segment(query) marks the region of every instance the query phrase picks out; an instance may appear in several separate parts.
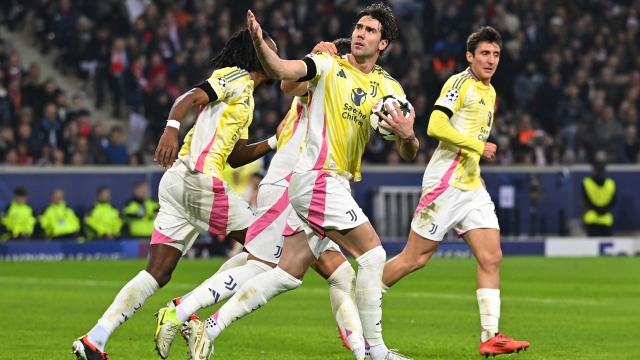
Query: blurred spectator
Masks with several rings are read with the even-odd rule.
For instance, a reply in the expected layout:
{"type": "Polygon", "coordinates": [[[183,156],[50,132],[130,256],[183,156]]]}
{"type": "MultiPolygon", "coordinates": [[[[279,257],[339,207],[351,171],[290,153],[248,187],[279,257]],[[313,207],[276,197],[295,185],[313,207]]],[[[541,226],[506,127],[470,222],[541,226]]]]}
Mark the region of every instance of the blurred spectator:
{"type": "Polygon", "coordinates": [[[514,96],[521,108],[525,112],[529,112],[531,108],[531,105],[539,88],[543,85],[544,79],[543,75],[538,72],[536,63],[533,61],[529,61],[525,68],[525,72],[516,77],[514,85],[514,96]]]}
{"type": "Polygon", "coordinates": [[[76,238],[80,230],[80,222],[73,210],[67,207],[64,198],[64,192],[60,189],[53,189],[51,197],[51,203],[39,217],[40,226],[44,232],[46,237],[50,239],[57,238],[76,238]]]}
{"type": "Polygon", "coordinates": [[[611,210],[616,200],[616,185],[614,180],[606,177],[605,172],[606,161],[607,155],[603,153],[597,156],[592,168],[591,174],[583,180],[583,221],[586,226],[588,235],[592,237],[604,237],[612,235],[612,228],[614,221],[613,214],[611,210]]]}
{"type": "Polygon", "coordinates": [[[149,188],[146,183],[138,183],[134,185],[131,199],[122,211],[122,213],[129,237],[150,237],[154,229],[154,221],[158,213],[159,207],[159,203],[150,199],[149,188]]]}
{"type": "Polygon", "coordinates": [[[621,163],[639,163],[640,146],[640,142],[637,136],[637,129],[636,125],[630,125],[625,129],[623,141],[619,146],[617,161],[621,163]]]}
{"type": "Polygon", "coordinates": [[[13,192],[13,198],[9,206],[4,212],[2,219],[2,224],[4,228],[5,232],[0,239],[5,241],[9,239],[26,238],[32,237],[36,220],[33,214],[32,208],[27,203],[28,193],[25,187],[16,187],[13,192]]]}
{"type": "Polygon", "coordinates": [[[122,135],[122,127],[116,126],[111,129],[109,136],[108,145],[104,150],[105,155],[107,160],[107,163],[117,165],[122,165],[126,164],[127,160],[127,149],[123,142],[122,135]]]}
{"type": "Polygon", "coordinates": [[[84,219],[85,227],[85,233],[89,239],[99,238],[105,238],[111,240],[120,236],[120,232],[122,227],[122,220],[120,217],[119,211],[111,205],[111,190],[107,187],[101,187],[97,190],[96,197],[96,203],[89,213],[84,219]]]}
{"type": "Polygon", "coordinates": [[[603,112],[602,118],[598,120],[595,126],[595,146],[599,151],[603,151],[607,155],[607,160],[616,158],[618,144],[621,139],[624,132],[622,126],[615,117],[615,112],[612,106],[606,106],[603,112]]]}
{"type": "Polygon", "coordinates": [[[52,103],[48,103],[44,109],[44,114],[42,119],[40,122],[40,130],[38,136],[38,140],[43,143],[48,143],[53,148],[62,147],[62,122],[58,119],[56,105],[52,103]]]}

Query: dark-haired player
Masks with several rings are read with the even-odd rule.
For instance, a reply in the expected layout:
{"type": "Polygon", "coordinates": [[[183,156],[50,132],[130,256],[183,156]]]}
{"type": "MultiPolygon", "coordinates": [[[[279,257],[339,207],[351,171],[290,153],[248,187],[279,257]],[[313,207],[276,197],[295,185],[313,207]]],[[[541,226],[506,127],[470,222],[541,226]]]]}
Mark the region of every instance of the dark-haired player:
{"type": "MultiPolygon", "coordinates": [[[[190,249],[200,231],[208,231],[211,235],[226,234],[243,243],[247,228],[255,218],[250,206],[221,179],[225,162],[235,167],[252,162],[276,148],[277,140],[276,136],[256,144],[247,145],[248,128],[252,121],[254,104],[253,89],[260,84],[273,82],[260,63],[253,45],[251,36],[247,30],[241,30],[231,37],[220,54],[212,60],[217,69],[210,78],[181,96],[176,100],[170,112],[165,131],[160,140],[155,155],[161,167],[170,169],[163,175],[159,185],[160,211],[155,221],[148,266],[122,288],[111,305],[91,331],[73,343],[73,352],[78,359],[89,360],[108,359],[104,348],[110,334],[136,312],[151,295],[168,283],[181,256],[190,249]],[[186,136],[182,147],[174,164],[176,153],[178,149],[178,131],[181,121],[193,106],[200,106],[197,121],[186,136]]],[[[272,51],[276,50],[275,44],[267,35],[263,35],[263,40],[272,51]]]]}
{"type": "Polygon", "coordinates": [[[502,44],[501,35],[491,27],[483,27],[468,38],[466,56],[469,66],[465,71],[450,77],[443,87],[429,120],[428,135],[440,140],[439,145],[427,167],[424,175],[422,197],[414,215],[407,244],[403,252],[388,262],[384,267],[383,282],[387,289],[409,273],[425,266],[447,232],[453,228],[467,243],[478,261],[477,274],[477,293],[482,327],[480,349],[480,354],[489,356],[519,351],[528,347],[528,342],[514,340],[499,333],[498,326],[500,310],[499,269],[502,255],[500,245],[499,227],[493,202],[481,182],[479,164],[480,158],[493,159],[497,145],[487,142],[494,117],[496,94],[490,82],[499,62],[502,44]]]}
{"type": "MultiPolygon", "coordinates": [[[[386,256],[379,239],[369,221],[351,195],[349,182],[361,180],[360,165],[365,145],[370,136],[369,115],[376,100],[390,94],[405,96],[401,86],[375,63],[397,34],[395,20],[389,7],[377,2],[360,11],[351,39],[351,54],[333,57],[323,53],[315,53],[299,61],[282,60],[267,47],[261,36],[262,32],[252,13],[248,11],[248,25],[262,64],[272,77],[284,80],[308,82],[309,96],[309,122],[306,140],[290,180],[288,189],[290,202],[294,210],[288,220],[284,245],[278,267],[251,279],[206,322],[206,337],[212,341],[232,322],[261,307],[271,298],[298,287],[308,267],[315,261],[331,239],[355,257],[358,264],[358,272],[355,284],[355,296],[365,340],[369,344],[370,356],[373,360],[407,359],[387,349],[382,338],[381,278],[386,256]]],[[[397,106],[391,119],[385,117],[390,129],[400,137],[397,143],[400,154],[404,159],[413,159],[419,145],[413,131],[414,113],[406,119],[397,106]]],[[[353,351],[357,359],[364,359],[366,353],[353,351]]]]}
{"type": "MultiPolygon", "coordinates": [[[[308,122],[308,93],[306,83],[290,82],[284,81],[281,86],[283,91],[295,95],[284,126],[280,134],[276,154],[271,161],[268,172],[261,182],[258,193],[256,219],[248,229],[244,245],[248,255],[247,264],[219,271],[196,288],[187,296],[174,300],[175,307],[170,306],[159,310],[158,323],[155,340],[161,354],[168,354],[178,329],[199,310],[223,301],[231,297],[249,279],[277,266],[283,250],[283,233],[286,227],[288,217],[292,210],[288,196],[288,183],[300,153],[300,148],[305,138],[308,122]]],[[[327,280],[330,286],[330,296],[333,312],[339,327],[347,335],[348,346],[355,351],[365,348],[357,307],[352,296],[355,273],[336,243],[330,242],[312,267],[327,280]]],[[[190,335],[189,340],[201,339],[201,348],[208,348],[207,339],[204,335],[204,322],[195,318],[188,322],[185,331],[190,335]]],[[[339,39],[333,42],[336,51],[343,54],[350,53],[350,39],[339,39]]],[[[191,353],[192,358],[197,358],[197,353],[191,353]]],[[[227,262],[237,262],[234,257],[227,262]]],[[[194,346],[190,350],[198,351],[194,346]]]]}

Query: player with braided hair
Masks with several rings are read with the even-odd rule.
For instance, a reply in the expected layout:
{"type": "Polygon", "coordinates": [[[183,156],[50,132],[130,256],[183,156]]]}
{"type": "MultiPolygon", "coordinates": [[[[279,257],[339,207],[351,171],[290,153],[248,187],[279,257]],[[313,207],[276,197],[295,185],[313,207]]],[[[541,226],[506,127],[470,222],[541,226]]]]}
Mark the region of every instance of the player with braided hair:
{"type": "MultiPolygon", "coordinates": [[[[228,235],[243,244],[248,226],[256,218],[250,207],[222,178],[223,169],[226,163],[236,167],[252,162],[276,148],[278,135],[258,143],[247,145],[248,128],[252,121],[254,105],[253,89],[262,83],[269,84],[274,82],[261,66],[248,29],[233,34],[220,54],[212,60],[217,68],[211,77],[176,99],[170,112],[165,130],[159,142],[154,158],[166,171],[160,182],[159,191],[160,211],[155,221],[147,267],[122,288],[111,305],[90,332],[73,342],[73,352],[80,360],[101,360],[109,358],[103,349],[111,333],[140,309],[146,300],[160,288],[168,283],[179,260],[190,248],[201,231],[206,231],[212,235],[228,235]],[[199,106],[197,121],[185,137],[183,146],[178,153],[178,132],[181,122],[193,106],[199,106]]],[[[277,50],[274,42],[265,33],[262,38],[272,52],[277,50]]],[[[168,349],[157,349],[162,358],[168,357],[168,349]]],[[[173,320],[164,318],[161,312],[158,321],[164,322],[173,320]]],[[[256,262],[253,266],[270,268],[264,264],[256,262]]],[[[173,331],[180,329],[174,321],[173,331]]]]}

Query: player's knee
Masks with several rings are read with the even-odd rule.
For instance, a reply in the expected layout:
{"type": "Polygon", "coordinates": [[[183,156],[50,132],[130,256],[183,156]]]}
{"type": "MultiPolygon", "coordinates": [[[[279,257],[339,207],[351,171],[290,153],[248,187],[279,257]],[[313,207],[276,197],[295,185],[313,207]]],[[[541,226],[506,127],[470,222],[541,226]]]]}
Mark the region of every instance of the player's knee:
{"type": "Polygon", "coordinates": [[[357,263],[358,263],[359,267],[370,267],[383,266],[386,261],[386,253],[382,246],[378,246],[371,250],[370,250],[356,259],[357,263]]]}
{"type": "Polygon", "coordinates": [[[502,250],[498,249],[499,250],[484,254],[478,258],[479,265],[487,271],[495,271],[499,269],[502,259],[502,250]]]}

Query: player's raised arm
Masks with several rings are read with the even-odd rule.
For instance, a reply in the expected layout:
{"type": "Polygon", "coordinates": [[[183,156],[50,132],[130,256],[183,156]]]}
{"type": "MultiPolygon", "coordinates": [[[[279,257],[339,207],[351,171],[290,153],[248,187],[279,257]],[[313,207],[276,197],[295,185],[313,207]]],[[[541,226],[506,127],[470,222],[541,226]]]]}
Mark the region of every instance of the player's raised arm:
{"type": "Polygon", "coordinates": [[[251,10],[248,10],[247,17],[247,25],[260,61],[266,73],[272,78],[283,80],[290,80],[295,81],[304,77],[307,75],[307,67],[304,62],[297,60],[281,60],[276,53],[270,49],[264,41],[262,35],[262,31],[260,26],[251,10]]]}
{"type": "Polygon", "coordinates": [[[178,132],[180,124],[192,106],[199,106],[204,105],[212,101],[209,94],[200,88],[197,87],[190,90],[177,98],[172,107],[169,114],[169,120],[167,120],[167,125],[163,134],[160,139],[154,155],[154,161],[158,161],[158,165],[165,169],[170,168],[175,161],[178,150],[178,132]]]}

